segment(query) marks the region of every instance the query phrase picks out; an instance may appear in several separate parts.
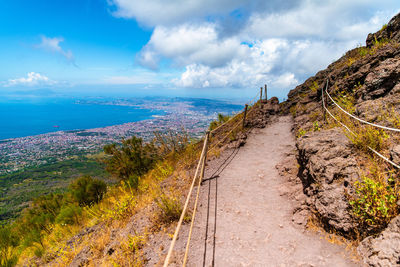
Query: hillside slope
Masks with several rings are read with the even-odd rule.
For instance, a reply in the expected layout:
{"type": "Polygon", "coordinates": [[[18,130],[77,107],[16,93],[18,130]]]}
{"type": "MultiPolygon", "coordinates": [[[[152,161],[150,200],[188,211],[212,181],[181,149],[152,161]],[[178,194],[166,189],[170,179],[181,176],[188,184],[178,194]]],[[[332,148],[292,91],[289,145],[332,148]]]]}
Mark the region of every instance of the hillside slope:
{"type": "Polygon", "coordinates": [[[322,91],[328,82],[327,90],[338,105],[351,114],[363,120],[383,126],[400,129],[400,13],[377,33],[368,35],[365,46],[355,48],[290,92],[282,110],[294,116],[294,131],[297,137],[296,145],[298,150],[297,160],[300,166],[299,176],[303,183],[304,191],[308,197],[307,202],[325,228],[360,242],[359,250],[366,264],[373,266],[394,266],[400,263],[400,219],[399,215],[400,197],[400,179],[398,169],[374,153],[371,148],[395,163],[400,163],[399,132],[387,130],[366,124],[351,118],[333,104],[332,100],[325,95],[326,107],[336,119],[324,112],[322,105],[322,91]],[[344,129],[345,124],[349,130],[344,129]]]}

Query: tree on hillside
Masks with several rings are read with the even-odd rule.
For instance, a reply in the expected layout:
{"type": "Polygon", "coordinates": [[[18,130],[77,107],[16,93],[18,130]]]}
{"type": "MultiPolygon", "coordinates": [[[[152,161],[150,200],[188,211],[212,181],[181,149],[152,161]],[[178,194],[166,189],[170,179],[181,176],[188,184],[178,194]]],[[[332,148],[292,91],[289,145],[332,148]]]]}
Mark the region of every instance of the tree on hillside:
{"type": "Polygon", "coordinates": [[[17,255],[17,248],[19,239],[16,234],[10,226],[1,226],[0,229],[0,266],[9,267],[14,266],[17,262],[18,258],[17,255]]]}
{"type": "MultiPolygon", "coordinates": [[[[69,190],[74,200],[79,203],[80,206],[89,206],[93,204],[98,203],[103,197],[106,192],[107,188],[106,183],[98,179],[95,179],[90,176],[83,176],[70,183],[69,190]]],[[[70,208],[63,211],[66,212],[73,212],[70,208]]]]}
{"type": "Polygon", "coordinates": [[[112,156],[105,160],[106,166],[106,170],[113,175],[113,176],[123,180],[128,180],[133,177],[141,176],[151,169],[157,160],[159,159],[158,150],[153,142],[144,144],[142,139],[134,136],[131,139],[122,139],[122,146],[117,146],[116,144],[106,145],[104,148],[105,153],[112,156]]]}
{"type": "Polygon", "coordinates": [[[45,235],[51,233],[55,220],[63,204],[63,194],[55,194],[51,193],[40,197],[33,200],[32,204],[24,210],[20,218],[15,223],[15,229],[22,241],[23,246],[35,246],[35,254],[40,255],[44,250],[44,246],[43,239],[45,235]]]}

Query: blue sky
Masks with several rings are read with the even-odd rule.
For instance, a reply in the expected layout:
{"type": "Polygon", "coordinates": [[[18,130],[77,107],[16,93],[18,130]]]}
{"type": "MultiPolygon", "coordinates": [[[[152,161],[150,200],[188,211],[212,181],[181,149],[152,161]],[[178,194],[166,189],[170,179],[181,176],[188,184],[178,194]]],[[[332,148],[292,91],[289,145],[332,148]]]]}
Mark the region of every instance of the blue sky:
{"type": "Polygon", "coordinates": [[[0,88],[2,92],[48,88],[56,91],[73,93],[103,94],[117,92],[122,95],[142,90],[141,94],[158,95],[235,96],[251,96],[258,86],[268,83],[273,94],[283,97],[298,84],[339,57],[347,50],[364,43],[367,33],[376,31],[394,15],[399,12],[400,4],[397,0],[370,1],[366,0],[343,1],[291,0],[287,1],[241,0],[169,0],[23,0],[3,1],[0,16],[0,88]]]}

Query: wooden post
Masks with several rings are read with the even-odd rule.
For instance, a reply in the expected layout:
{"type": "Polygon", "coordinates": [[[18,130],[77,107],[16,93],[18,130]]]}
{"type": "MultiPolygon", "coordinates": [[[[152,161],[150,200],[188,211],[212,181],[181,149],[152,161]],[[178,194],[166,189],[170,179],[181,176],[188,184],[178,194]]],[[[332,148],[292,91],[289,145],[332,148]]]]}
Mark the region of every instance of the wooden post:
{"type": "Polygon", "coordinates": [[[260,103],[262,99],[262,95],[263,87],[260,87],[260,103]]]}
{"type": "Polygon", "coordinates": [[[322,92],[321,97],[321,101],[323,114],[324,122],[326,122],[326,112],[325,107],[326,103],[325,102],[324,87],[322,87],[321,92],[322,92]]]}
{"type": "Polygon", "coordinates": [[[265,89],[264,94],[265,96],[265,100],[268,100],[267,93],[267,86],[265,83],[265,89]]]}
{"type": "Polygon", "coordinates": [[[242,124],[243,128],[245,128],[246,114],[247,114],[248,104],[245,104],[245,107],[243,121],[243,126],[242,124]]]}
{"type": "Polygon", "coordinates": [[[210,131],[207,131],[206,136],[206,141],[205,139],[206,144],[205,145],[205,149],[206,153],[204,153],[203,163],[201,172],[200,177],[201,181],[204,177],[205,168],[206,164],[207,156],[208,143],[209,139],[210,131]]]}

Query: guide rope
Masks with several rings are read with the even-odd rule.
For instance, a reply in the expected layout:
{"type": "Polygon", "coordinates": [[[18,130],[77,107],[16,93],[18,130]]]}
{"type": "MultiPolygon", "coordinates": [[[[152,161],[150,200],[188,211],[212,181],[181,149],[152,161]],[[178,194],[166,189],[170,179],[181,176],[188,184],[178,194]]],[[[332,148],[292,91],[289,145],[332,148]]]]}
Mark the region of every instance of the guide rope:
{"type": "Polygon", "coordinates": [[[343,112],[352,118],[365,124],[366,124],[379,128],[392,131],[399,132],[400,132],[400,129],[389,127],[384,126],[372,123],[361,119],[348,112],[341,107],[341,106],[336,103],[327,91],[326,89],[325,91],[330,100],[343,112]]]}
{"type": "MultiPolygon", "coordinates": [[[[322,101],[323,107],[330,116],[350,133],[354,136],[358,135],[354,132],[348,127],[343,123],[336,118],[327,108],[325,104],[324,95],[324,91],[325,91],[327,95],[336,106],[342,111],[348,115],[360,121],[365,123],[382,129],[400,131],[400,130],[392,128],[382,126],[364,121],[352,115],[344,110],[332,99],[327,91],[329,80],[327,79],[325,90],[322,87],[322,101]]],[[[385,161],[397,168],[400,169],[400,166],[378,152],[369,146],[367,146],[369,150],[370,150],[385,161]]]]}

